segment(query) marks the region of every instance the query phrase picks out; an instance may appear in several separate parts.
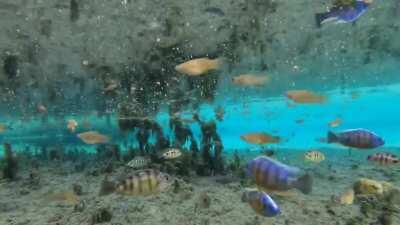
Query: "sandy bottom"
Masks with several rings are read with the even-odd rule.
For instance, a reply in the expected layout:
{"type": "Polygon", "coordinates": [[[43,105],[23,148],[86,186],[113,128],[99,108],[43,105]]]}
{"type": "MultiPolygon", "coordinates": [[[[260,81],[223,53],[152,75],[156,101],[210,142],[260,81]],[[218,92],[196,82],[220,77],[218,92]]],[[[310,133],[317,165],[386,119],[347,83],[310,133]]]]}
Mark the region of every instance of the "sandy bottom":
{"type": "MultiPolygon", "coordinates": [[[[162,193],[156,195],[143,197],[132,197],[115,194],[99,196],[100,183],[105,178],[104,174],[94,175],[86,170],[80,173],[73,172],[69,163],[51,163],[34,172],[38,176],[33,180],[29,178],[30,171],[21,171],[17,181],[10,182],[2,180],[0,184],[0,225],[41,225],[50,224],[67,225],[92,224],[91,217],[102,207],[112,214],[111,221],[100,223],[118,225],[138,224],[161,225],[173,224],[192,225],[216,225],[220,224],[239,225],[315,225],[380,224],[377,214],[365,215],[361,213],[359,204],[347,205],[340,205],[332,201],[332,195],[336,195],[350,188],[355,180],[362,177],[388,181],[398,186],[400,185],[400,167],[383,168],[373,165],[361,164],[356,161],[351,161],[346,165],[337,160],[333,162],[324,162],[320,164],[305,165],[304,167],[313,173],[314,179],[313,193],[306,195],[296,192],[291,196],[282,197],[276,196],[274,198],[281,208],[282,214],[273,218],[268,218],[258,215],[245,203],[241,202],[242,189],[249,185],[243,185],[236,179],[229,179],[218,177],[177,178],[180,184],[180,189],[174,192],[172,187],[162,193]],[[57,193],[71,191],[74,183],[82,186],[84,192],[79,197],[82,208],[78,209],[73,203],[65,201],[48,200],[51,193],[57,193]],[[204,203],[204,195],[208,196],[209,205],[204,203]],[[351,219],[360,223],[350,223],[351,219]],[[357,163],[359,168],[353,168],[357,163]]],[[[125,169],[121,166],[108,176],[111,180],[119,176],[125,169]]],[[[400,224],[398,211],[393,218],[393,225],[400,224]]]]}

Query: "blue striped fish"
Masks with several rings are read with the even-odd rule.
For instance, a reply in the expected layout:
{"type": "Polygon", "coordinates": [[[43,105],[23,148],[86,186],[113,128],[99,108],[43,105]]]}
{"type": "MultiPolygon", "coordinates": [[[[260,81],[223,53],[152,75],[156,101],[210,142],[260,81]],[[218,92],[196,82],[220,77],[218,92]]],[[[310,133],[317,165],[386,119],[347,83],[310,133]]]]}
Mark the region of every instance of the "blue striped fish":
{"type": "Polygon", "coordinates": [[[307,194],[312,191],[312,186],[313,180],[311,174],[304,174],[299,168],[286,165],[273,159],[266,156],[259,156],[248,163],[248,175],[254,178],[258,186],[268,191],[286,191],[295,188],[301,191],[302,193],[307,194]]]}
{"type": "Polygon", "coordinates": [[[385,144],[384,140],[376,134],[371,131],[364,129],[358,128],[360,129],[354,129],[346,130],[342,132],[336,134],[330,131],[328,133],[327,137],[328,143],[339,143],[345,146],[350,147],[361,149],[371,149],[379,147],[385,144]]]}

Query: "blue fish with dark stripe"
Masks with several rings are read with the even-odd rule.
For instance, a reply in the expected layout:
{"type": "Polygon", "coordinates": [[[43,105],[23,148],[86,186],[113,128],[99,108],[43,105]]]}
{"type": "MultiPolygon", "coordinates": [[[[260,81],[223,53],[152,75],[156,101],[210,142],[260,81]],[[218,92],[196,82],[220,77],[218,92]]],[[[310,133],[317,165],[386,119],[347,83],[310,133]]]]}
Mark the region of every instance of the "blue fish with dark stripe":
{"type": "Polygon", "coordinates": [[[243,202],[247,202],[253,209],[257,213],[266,217],[273,217],[279,215],[281,212],[280,208],[270,196],[264,192],[262,192],[255,190],[245,190],[242,196],[242,200],[243,202]]]}
{"type": "Polygon", "coordinates": [[[248,175],[255,179],[257,185],[262,188],[266,191],[286,191],[295,188],[301,191],[302,193],[307,194],[312,191],[312,186],[313,180],[311,175],[307,173],[306,174],[298,168],[286,165],[273,159],[266,156],[261,156],[251,160],[248,164],[248,175]]]}
{"type": "Polygon", "coordinates": [[[366,129],[360,129],[352,129],[341,132],[336,134],[330,131],[329,131],[327,135],[327,139],[328,143],[339,143],[345,146],[354,148],[363,149],[373,149],[384,145],[385,141],[379,136],[373,132],[366,129]]]}
{"type": "Polygon", "coordinates": [[[343,6],[336,6],[332,8],[327,12],[321,13],[317,13],[315,16],[316,22],[318,27],[319,27],[324,23],[329,22],[344,23],[348,23],[355,22],[362,15],[366,12],[368,8],[372,1],[373,0],[356,0],[353,5],[343,6]]]}

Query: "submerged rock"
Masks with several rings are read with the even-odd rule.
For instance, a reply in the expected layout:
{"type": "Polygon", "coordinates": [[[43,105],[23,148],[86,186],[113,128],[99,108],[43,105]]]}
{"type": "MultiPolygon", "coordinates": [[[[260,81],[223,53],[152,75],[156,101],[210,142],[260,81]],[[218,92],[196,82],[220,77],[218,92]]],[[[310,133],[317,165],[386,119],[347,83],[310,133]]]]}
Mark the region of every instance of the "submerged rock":
{"type": "Polygon", "coordinates": [[[358,195],[382,195],[384,190],[383,184],[378,181],[367,179],[362,178],[355,182],[354,186],[353,186],[355,194],[358,195]]]}

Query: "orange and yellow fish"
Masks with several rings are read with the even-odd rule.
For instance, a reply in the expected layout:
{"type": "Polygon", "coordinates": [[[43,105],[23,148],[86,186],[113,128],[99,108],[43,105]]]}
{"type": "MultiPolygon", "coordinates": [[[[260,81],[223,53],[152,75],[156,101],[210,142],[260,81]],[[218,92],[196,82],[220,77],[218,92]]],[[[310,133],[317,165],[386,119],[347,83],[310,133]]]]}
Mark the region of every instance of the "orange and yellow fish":
{"type": "Polygon", "coordinates": [[[338,118],[328,123],[329,126],[333,128],[333,127],[337,127],[341,125],[342,123],[342,119],[338,118]]]}
{"type": "Polygon", "coordinates": [[[244,86],[263,86],[269,82],[270,81],[270,77],[268,76],[259,76],[251,74],[244,74],[236,76],[232,80],[232,82],[237,85],[244,86]]]}
{"type": "Polygon", "coordinates": [[[68,120],[67,124],[67,128],[70,132],[74,133],[75,132],[78,125],[77,121],[73,119],[69,120],[68,120]]]}
{"type": "Polygon", "coordinates": [[[277,143],[281,142],[280,137],[271,135],[264,132],[258,132],[256,133],[250,133],[240,136],[242,140],[246,141],[248,143],[253,144],[257,144],[261,145],[262,144],[273,143],[277,143]]]}
{"type": "Polygon", "coordinates": [[[178,65],[175,68],[176,71],[180,73],[185,74],[189,76],[198,76],[206,74],[210,72],[211,71],[216,70],[220,68],[221,63],[220,59],[199,58],[195,59],[193,59],[178,65]]]}
{"type": "Polygon", "coordinates": [[[323,103],[327,100],[325,96],[315,93],[311,91],[305,90],[292,90],[286,92],[286,97],[297,103],[306,104],[310,104],[323,103]]]}
{"type": "Polygon", "coordinates": [[[100,132],[94,131],[87,131],[89,132],[80,133],[77,135],[84,143],[89,144],[104,144],[109,142],[110,140],[111,139],[107,136],[99,133],[100,132]]]}

